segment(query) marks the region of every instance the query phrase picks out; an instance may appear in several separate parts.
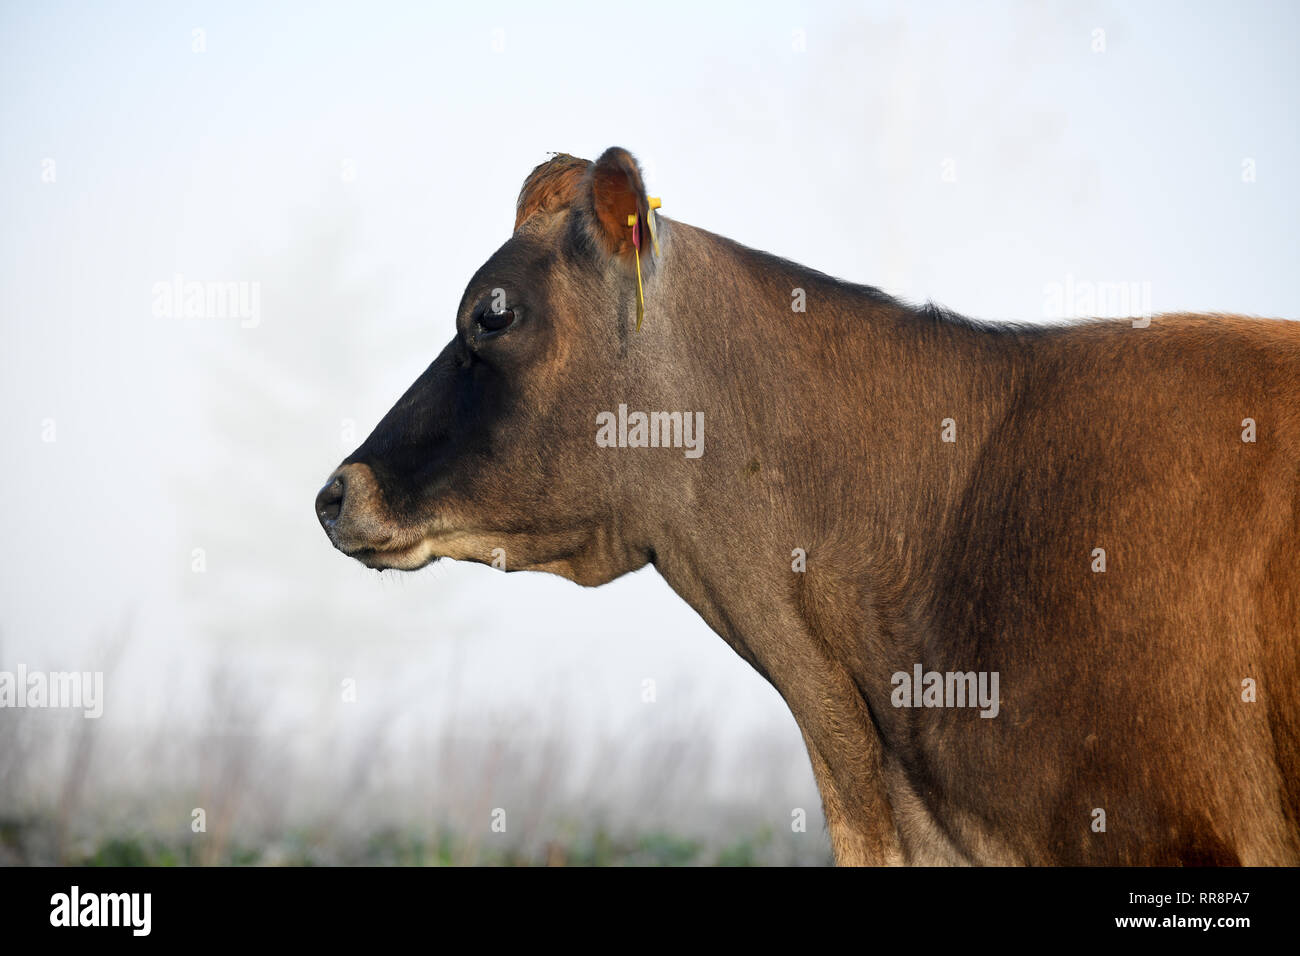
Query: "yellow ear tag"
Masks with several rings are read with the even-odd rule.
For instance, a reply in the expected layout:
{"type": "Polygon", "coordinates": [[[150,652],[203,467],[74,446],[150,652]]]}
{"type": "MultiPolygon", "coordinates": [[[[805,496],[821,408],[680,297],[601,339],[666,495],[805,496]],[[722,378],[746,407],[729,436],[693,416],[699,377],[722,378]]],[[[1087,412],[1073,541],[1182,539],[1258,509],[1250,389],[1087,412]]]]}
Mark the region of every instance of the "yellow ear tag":
{"type": "Polygon", "coordinates": [[[647,219],[653,247],[653,252],[655,256],[659,256],[660,252],[657,237],[655,210],[660,208],[662,204],[660,197],[649,197],[648,201],[649,211],[647,219]]]}
{"type": "Polygon", "coordinates": [[[633,241],[636,258],[637,284],[637,314],[636,331],[640,331],[644,314],[644,297],[639,256],[640,244],[640,233],[637,214],[629,214],[628,219],[628,225],[633,229],[633,241]]]}

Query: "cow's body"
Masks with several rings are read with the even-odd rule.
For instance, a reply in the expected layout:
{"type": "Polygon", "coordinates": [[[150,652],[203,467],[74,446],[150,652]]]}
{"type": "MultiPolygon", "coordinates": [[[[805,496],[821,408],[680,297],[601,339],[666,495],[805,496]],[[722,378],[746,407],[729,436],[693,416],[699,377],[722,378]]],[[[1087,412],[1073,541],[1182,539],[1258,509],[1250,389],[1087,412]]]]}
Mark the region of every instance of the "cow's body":
{"type": "Polygon", "coordinates": [[[608,262],[578,239],[601,226],[598,169],[582,168],[573,188],[536,173],[525,187],[516,237],[472,281],[460,313],[471,315],[480,288],[538,268],[548,332],[526,331],[510,348],[533,355],[525,375],[501,345],[483,361],[519,390],[501,401],[517,435],[540,435],[514,512],[509,485],[478,491],[485,509],[471,509],[472,494],[458,467],[423,465],[419,495],[404,477],[412,460],[441,461],[458,440],[457,460],[499,461],[508,433],[480,423],[473,440],[448,437],[438,415],[479,416],[471,374],[476,359],[443,355],[340,471],[356,489],[325,523],[337,545],[375,566],[414,567],[436,554],[488,562],[495,546],[516,557],[509,566],[550,571],[593,585],[648,563],[785,697],[806,739],[839,863],[1294,863],[1300,860],[1300,686],[1297,593],[1300,588],[1300,327],[1284,322],[1213,316],[1156,316],[1145,329],[1126,321],[1043,328],[985,326],[847,284],[679,223],[661,220],[662,256],[646,260],[646,324],[635,333],[624,251],[607,242],[608,262]],[[597,448],[593,416],[618,406],[703,411],[707,452],[695,460],[669,449],[597,448]],[[997,673],[1000,704],[991,719],[970,707],[895,707],[896,675],[920,665],[923,671],[997,673]]]}

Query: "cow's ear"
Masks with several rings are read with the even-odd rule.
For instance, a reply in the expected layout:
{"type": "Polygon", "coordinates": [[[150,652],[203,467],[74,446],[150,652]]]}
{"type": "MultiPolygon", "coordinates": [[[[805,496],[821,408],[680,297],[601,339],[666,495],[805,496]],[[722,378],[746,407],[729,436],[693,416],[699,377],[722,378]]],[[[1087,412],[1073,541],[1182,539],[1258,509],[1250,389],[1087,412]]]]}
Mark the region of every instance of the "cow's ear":
{"type": "Polygon", "coordinates": [[[641,246],[644,250],[649,238],[647,231],[648,201],[639,166],[631,154],[620,147],[611,147],[604,152],[588,171],[586,187],[590,231],[605,254],[630,261],[634,254],[633,229],[629,224],[629,216],[638,217],[641,246]]]}
{"type": "Polygon", "coordinates": [[[565,153],[558,153],[549,160],[537,166],[526,179],[518,197],[515,231],[536,213],[554,212],[570,205],[580,196],[591,162],[565,153]]]}

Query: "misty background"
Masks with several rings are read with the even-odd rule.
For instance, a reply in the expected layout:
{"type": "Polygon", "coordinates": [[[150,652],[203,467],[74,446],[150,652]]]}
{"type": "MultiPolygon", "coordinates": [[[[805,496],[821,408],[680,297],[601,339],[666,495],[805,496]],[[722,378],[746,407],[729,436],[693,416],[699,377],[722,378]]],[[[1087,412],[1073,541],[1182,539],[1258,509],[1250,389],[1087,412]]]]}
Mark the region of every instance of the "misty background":
{"type": "Polygon", "coordinates": [[[610,144],[631,149],[666,215],[914,301],[929,299],[977,317],[1051,321],[1051,291],[1079,283],[1141,283],[1153,308],[1297,317],[1300,11],[1293,3],[661,3],[651,5],[405,4],[7,4],[0,13],[0,409],[5,542],[0,558],[0,670],[105,670],[104,716],[95,722],[61,710],[0,710],[0,861],[239,862],[829,862],[829,849],[808,759],[784,702],[648,569],[593,591],[554,578],[444,562],[412,575],[370,572],[331,549],[312,512],[315,491],[448,341],[464,282],[509,235],[522,178],[553,150],[594,158],[610,144]],[[258,321],[155,315],[155,284],[186,279],[256,284],[258,321]],[[495,808],[506,810],[506,834],[489,830],[495,808]],[[206,809],[206,833],[191,830],[193,808],[206,809]],[[791,831],[794,810],[807,812],[807,833],[791,831]]]}

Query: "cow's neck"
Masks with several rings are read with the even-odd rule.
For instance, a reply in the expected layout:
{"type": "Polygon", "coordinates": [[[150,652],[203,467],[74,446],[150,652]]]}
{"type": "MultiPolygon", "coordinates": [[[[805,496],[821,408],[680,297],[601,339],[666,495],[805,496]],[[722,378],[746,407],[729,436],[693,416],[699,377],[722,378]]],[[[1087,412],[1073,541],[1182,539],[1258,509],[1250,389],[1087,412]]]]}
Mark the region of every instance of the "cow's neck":
{"type": "Polygon", "coordinates": [[[864,287],[850,286],[674,223],[670,251],[656,280],[652,308],[670,313],[659,347],[679,358],[666,373],[667,393],[684,396],[683,407],[706,409],[706,445],[686,509],[680,486],[652,542],[657,567],[671,586],[785,697],[807,739],[840,859],[895,860],[901,854],[888,804],[899,799],[888,779],[911,776],[924,761],[902,715],[890,708],[890,673],[941,653],[953,639],[931,611],[941,556],[961,543],[960,506],[975,474],[988,436],[1006,412],[1026,364],[1024,343],[1015,333],[991,331],[903,305],[864,287]],[[873,833],[837,824],[837,816],[880,820],[873,833]],[[881,804],[871,815],[846,805],[863,793],[881,804]]]}

